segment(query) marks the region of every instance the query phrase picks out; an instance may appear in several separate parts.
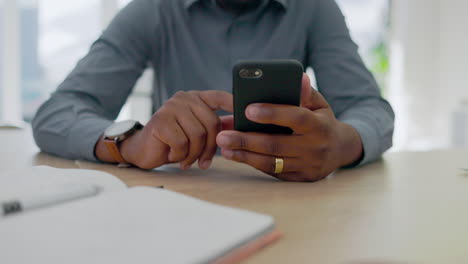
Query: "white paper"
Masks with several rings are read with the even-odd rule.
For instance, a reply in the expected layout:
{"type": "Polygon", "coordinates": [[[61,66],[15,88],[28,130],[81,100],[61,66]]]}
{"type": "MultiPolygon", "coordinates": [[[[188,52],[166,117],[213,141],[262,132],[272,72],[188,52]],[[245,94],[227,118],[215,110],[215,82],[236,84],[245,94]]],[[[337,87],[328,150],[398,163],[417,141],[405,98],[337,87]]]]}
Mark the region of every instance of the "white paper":
{"type": "Polygon", "coordinates": [[[80,263],[166,263],[208,263],[243,244],[272,230],[274,226],[273,219],[269,216],[217,205],[166,190],[147,187],[138,187],[102,195],[64,206],[24,214],[0,222],[0,236],[1,262],[13,264],[22,263],[80,263]]]}
{"type": "Polygon", "coordinates": [[[92,184],[98,186],[101,190],[101,192],[108,192],[126,189],[126,185],[114,176],[107,173],[93,170],[73,169],[61,169],[44,166],[36,166],[30,168],[0,173],[0,201],[11,199],[15,199],[24,195],[29,195],[44,189],[52,189],[58,186],[63,186],[77,184],[92,184]]]}

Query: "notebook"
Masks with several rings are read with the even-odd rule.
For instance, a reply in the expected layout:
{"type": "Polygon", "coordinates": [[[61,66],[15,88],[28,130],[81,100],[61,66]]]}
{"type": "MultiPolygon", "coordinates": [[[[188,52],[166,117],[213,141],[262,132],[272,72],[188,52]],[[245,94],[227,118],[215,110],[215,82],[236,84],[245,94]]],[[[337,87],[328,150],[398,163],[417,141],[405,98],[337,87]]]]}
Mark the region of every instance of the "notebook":
{"type": "Polygon", "coordinates": [[[114,176],[98,171],[70,169],[60,169],[41,166],[8,173],[0,173],[0,200],[22,193],[32,192],[38,188],[46,188],[56,185],[65,186],[76,183],[91,183],[97,185],[102,190],[98,195],[4,217],[0,219],[0,262],[5,264],[28,263],[208,263],[236,263],[246,258],[267,245],[277,240],[281,235],[275,228],[274,219],[270,216],[218,205],[164,189],[145,187],[137,187],[129,188],[114,176]]]}

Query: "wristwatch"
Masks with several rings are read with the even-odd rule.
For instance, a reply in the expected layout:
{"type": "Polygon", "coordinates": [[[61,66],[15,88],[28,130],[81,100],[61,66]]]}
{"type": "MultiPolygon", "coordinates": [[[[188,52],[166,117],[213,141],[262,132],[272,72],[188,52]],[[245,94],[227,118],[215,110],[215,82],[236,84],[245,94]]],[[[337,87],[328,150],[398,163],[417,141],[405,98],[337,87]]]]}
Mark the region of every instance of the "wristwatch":
{"type": "Polygon", "coordinates": [[[119,122],[113,124],[106,129],[104,133],[104,143],[111,156],[119,163],[127,163],[121,154],[119,147],[121,142],[128,138],[132,135],[137,131],[142,129],[144,126],[137,121],[133,120],[128,120],[119,122]]]}

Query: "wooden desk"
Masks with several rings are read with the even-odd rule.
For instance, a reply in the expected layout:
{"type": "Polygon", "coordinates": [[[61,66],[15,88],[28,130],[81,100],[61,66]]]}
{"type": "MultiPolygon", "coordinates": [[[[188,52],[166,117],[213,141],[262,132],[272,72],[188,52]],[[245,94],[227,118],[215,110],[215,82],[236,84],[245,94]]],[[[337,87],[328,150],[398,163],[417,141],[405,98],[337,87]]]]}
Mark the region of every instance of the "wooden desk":
{"type": "Polygon", "coordinates": [[[32,140],[30,130],[0,130],[0,170],[43,164],[58,167],[75,167],[106,171],[118,177],[130,186],[143,185],[160,186],[212,202],[273,215],[280,230],[285,233],[282,240],[249,259],[247,263],[468,263],[468,174],[457,169],[468,165],[468,150],[451,150],[420,153],[390,153],[385,155],[384,160],[358,169],[340,171],[325,180],[315,183],[303,183],[281,182],[245,166],[218,158],[214,162],[214,167],[206,172],[196,169],[184,172],[174,167],[167,167],[153,171],[145,171],[137,169],[120,169],[113,166],[80,161],[65,160],[38,152],[32,140]]]}

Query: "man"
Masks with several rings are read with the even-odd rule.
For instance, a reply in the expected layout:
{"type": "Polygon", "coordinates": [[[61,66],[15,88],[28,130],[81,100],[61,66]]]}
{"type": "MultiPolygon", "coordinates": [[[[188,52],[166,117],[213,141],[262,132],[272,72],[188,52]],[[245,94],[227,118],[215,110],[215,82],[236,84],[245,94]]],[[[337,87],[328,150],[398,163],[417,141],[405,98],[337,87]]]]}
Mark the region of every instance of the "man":
{"type": "Polygon", "coordinates": [[[135,0],[122,10],[54,94],[39,110],[33,122],[35,140],[43,151],[68,158],[130,163],[141,168],[150,169],[169,163],[180,163],[181,168],[188,169],[195,161],[203,169],[208,169],[218,146],[224,158],[245,163],[280,179],[295,181],[312,181],[322,179],[337,168],[355,166],[377,160],[392,144],[394,114],[388,103],[381,98],[375,81],[363,64],[350,37],[341,12],[333,0],[135,0]],[[304,75],[301,107],[265,104],[250,105],[246,111],[247,117],[254,121],[291,127],[295,133],[291,135],[271,135],[255,133],[243,133],[232,130],[232,116],[216,116],[217,109],[232,112],[231,79],[231,67],[240,59],[296,59],[315,70],[320,93],[311,88],[309,79],[304,75]],[[154,68],[157,84],[152,97],[155,113],[144,129],[136,122],[113,123],[137,79],[149,64],[154,68]]]}

